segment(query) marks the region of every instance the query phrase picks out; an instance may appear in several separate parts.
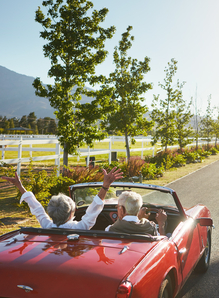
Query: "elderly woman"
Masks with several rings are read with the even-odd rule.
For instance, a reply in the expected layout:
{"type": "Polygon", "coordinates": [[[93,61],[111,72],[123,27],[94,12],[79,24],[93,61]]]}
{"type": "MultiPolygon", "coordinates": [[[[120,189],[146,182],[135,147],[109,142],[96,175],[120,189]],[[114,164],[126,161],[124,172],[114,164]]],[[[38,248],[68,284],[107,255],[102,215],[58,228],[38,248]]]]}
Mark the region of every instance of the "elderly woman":
{"type": "Polygon", "coordinates": [[[95,223],[97,217],[103,208],[103,200],[112,182],[118,179],[122,178],[122,174],[121,170],[114,167],[108,174],[104,168],[103,170],[104,178],[103,185],[98,194],[94,198],[92,202],[87,209],[85,214],[79,222],[74,220],[75,204],[71,198],[61,193],[51,198],[47,208],[48,215],[45,211],[42,205],[37,200],[32,192],[27,191],[25,190],[16,172],[14,178],[4,176],[0,177],[14,184],[18,188],[22,195],[20,200],[20,204],[24,200],[29,206],[31,213],[35,215],[40,224],[42,228],[51,228],[55,227],[73,229],[83,229],[87,230],[91,228],[95,223]]]}
{"type": "MultiPolygon", "coordinates": [[[[148,215],[146,213],[147,207],[142,208],[142,199],[141,195],[135,192],[131,191],[125,191],[121,193],[118,199],[118,203],[117,207],[118,213],[118,220],[112,225],[106,227],[105,231],[119,232],[133,234],[147,234],[156,235],[158,234],[155,223],[147,219],[148,215]]],[[[160,209],[156,215],[156,219],[158,223],[159,227],[159,232],[161,235],[165,235],[165,229],[164,229],[167,216],[164,210],[160,209]]]]}

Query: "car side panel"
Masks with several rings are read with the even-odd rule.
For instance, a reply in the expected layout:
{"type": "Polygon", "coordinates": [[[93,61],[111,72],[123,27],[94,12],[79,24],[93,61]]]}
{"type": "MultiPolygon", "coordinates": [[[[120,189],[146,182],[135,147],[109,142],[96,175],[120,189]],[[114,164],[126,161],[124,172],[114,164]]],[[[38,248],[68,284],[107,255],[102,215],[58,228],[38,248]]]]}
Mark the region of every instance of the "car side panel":
{"type": "Polygon", "coordinates": [[[174,293],[178,290],[181,280],[182,282],[180,264],[178,258],[178,253],[174,243],[166,239],[162,241],[147,255],[135,269],[127,278],[133,285],[132,298],[143,298],[148,297],[153,298],[157,298],[159,293],[161,284],[167,274],[172,271],[173,275],[174,293]]]}

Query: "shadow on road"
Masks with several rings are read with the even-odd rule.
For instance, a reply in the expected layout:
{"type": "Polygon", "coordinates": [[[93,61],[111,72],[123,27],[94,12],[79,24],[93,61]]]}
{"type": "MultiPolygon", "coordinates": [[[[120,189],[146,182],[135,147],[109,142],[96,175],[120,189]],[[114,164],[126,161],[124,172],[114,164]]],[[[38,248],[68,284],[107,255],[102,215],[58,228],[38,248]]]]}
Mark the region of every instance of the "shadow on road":
{"type": "Polygon", "coordinates": [[[205,297],[212,298],[218,298],[219,296],[219,262],[211,262],[208,271],[204,274],[197,274],[193,272],[178,295],[177,294],[176,298],[207,298],[205,297]]]}

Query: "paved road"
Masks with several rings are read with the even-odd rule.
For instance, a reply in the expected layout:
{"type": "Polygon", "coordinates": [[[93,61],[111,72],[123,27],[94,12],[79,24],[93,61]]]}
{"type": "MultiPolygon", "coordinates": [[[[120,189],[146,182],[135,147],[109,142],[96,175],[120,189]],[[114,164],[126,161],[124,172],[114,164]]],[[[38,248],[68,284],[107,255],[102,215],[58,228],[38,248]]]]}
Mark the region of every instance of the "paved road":
{"type": "Polygon", "coordinates": [[[169,184],[168,186],[176,191],[181,201],[183,206],[190,207],[199,203],[205,204],[210,210],[214,222],[215,228],[212,234],[212,246],[210,267],[206,273],[202,275],[200,275],[193,273],[188,280],[181,291],[177,296],[177,298],[219,298],[219,232],[218,234],[219,226],[219,161],[217,161],[183,178],[169,184]]]}

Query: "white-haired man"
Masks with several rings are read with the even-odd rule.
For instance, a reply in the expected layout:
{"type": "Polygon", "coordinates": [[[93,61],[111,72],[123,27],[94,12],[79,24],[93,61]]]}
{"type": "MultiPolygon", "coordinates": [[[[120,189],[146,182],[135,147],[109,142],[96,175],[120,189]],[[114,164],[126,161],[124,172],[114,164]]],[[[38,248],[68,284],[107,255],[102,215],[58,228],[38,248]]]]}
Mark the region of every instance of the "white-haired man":
{"type": "MultiPolygon", "coordinates": [[[[146,214],[147,208],[145,207],[141,208],[142,206],[142,199],[141,195],[135,192],[131,191],[125,191],[119,196],[118,201],[117,209],[118,213],[118,220],[113,224],[105,228],[106,231],[119,232],[133,234],[145,234],[158,235],[158,230],[157,232],[156,224],[152,221],[147,220],[149,214],[146,214]]],[[[165,235],[165,224],[167,216],[164,210],[160,209],[156,215],[156,220],[159,226],[159,234],[161,235],[165,235]]]]}
{"type": "Polygon", "coordinates": [[[91,228],[95,223],[97,217],[103,208],[103,201],[108,190],[112,182],[118,179],[123,178],[121,170],[114,167],[108,174],[104,168],[103,170],[104,178],[103,185],[100,190],[98,194],[94,198],[92,202],[87,209],[85,214],[80,221],[74,221],[75,204],[71,198],[63,194],[59,194],[56,196],[52,196],[47,208],[48,215],[45,211],[43,207],[40,203],[35,197],[33,193],[26,190],[23,186],[16,172],[14,177],[8,177],[4,176],[0,177],[14,184],[18,188],[22,195],[20,200],[20,204],[24,200],[29,206],[31,213],[35,215],[40,224],[42,228],[51,228],[55,227],[73,229],[83,229],[87,230],[91,228]]]}

